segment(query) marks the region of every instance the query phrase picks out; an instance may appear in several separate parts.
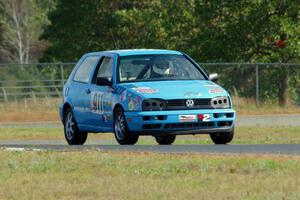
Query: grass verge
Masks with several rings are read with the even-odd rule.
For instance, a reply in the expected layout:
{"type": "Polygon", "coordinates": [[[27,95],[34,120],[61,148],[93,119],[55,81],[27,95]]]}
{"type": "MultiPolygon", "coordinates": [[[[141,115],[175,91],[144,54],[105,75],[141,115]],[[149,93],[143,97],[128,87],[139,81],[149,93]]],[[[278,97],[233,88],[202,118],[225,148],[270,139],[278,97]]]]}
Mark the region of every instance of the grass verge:
{"type": "Polygon", "coordinates": [[[249,156],[229,155],[223,156],[196,154],[186,154],[176,155],[149,153],[117,153],[90,151],[78,152],[9,152],[1,150],[0,155],[0,199],[102,199],[108,200],[123,199],[139,200],[146,199],[274,199],[300,199],[300,156],[249,156]]]}
{"type": "MultiPolygon", "coordinates": [[[[293,144],[300,144],[300,127],[235,127],[235,137],[231,144],[274,144],[278,143],[293,144]]],[[[56,140],[64,140],[63,129],[61,128],[39,128],[34,127],[30,128],[0,128],[0,140],[47,140],[51,139],[56,140]]],[[[197,135],[193,136],[178,136],[174,144],[210,144],[212,143],[208,135],[197,135]]],[[[88,141],[96,139],[106,141],[105,144],[116,144],[114,137],[112,133],[106,133],[104,134],[89,134],[88,141]]],[[[147,136],[142,136],[144,137],[140,137],[138,144],[156,144],[155,140],[151,137],[147,136]]]]}
{"type": "Polygon", "coordinates": [[[237,96],[233,96],[234,109],[235,109],[238,115],[271,115],[292,114],[299,114],[300,112],[300,106],[291,103],[287,105],[284,107],[278,106],[278,102],[269,100],[270,101],[263,101],[259,102],[259,106],[256,105],[256,103],[255,99],[247,98],[242,98],[237,96]]]}

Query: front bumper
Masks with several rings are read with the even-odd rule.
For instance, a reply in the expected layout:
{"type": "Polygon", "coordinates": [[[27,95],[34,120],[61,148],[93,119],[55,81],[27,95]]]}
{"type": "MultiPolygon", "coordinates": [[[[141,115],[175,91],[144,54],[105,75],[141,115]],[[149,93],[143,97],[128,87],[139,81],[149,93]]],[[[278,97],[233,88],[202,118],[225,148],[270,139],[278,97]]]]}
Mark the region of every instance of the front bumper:
{"type": "Polygon", "coordinates": [[[130,132],[141,135],[168,135],[173,134],[177,135],[194,134],[207,134],[214,133],[229,132],[233,131],[234,127],[235,117],[235,111],[232,109],[206,109],[204,110],[187,110],[165,111],[157,111],[135,112],[125,112],[125,115],[130,132]],[[182,120],[182,116],[189,117],[193,118],[190,120],[182,120]],[[203,115],[205,115],[207,119],[203,119],[203,115]]]}

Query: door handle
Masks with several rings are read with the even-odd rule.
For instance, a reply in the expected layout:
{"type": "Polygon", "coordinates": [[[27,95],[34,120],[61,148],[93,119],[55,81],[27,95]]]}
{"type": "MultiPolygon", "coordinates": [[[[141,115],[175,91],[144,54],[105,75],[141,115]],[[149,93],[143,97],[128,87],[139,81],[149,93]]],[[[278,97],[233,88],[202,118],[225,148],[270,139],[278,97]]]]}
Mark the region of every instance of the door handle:
{"type": "Polygon", "coordinates": [[[87,94],[91,93],[91,90],[90,89],[86,89],[85,91],[87,94]]]}

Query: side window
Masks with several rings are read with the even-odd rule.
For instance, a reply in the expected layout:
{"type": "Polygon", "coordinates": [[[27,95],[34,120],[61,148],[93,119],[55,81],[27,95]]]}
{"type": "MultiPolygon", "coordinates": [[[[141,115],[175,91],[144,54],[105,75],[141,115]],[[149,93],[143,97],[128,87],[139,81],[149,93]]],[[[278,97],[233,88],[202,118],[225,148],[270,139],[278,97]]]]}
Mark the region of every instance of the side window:
{"type": "Polygon", "coordinates": [[[103,60],[102,61],[101,63],[96,77],[106,77],[110,80],[108,81],[112,81],[113,71],[113,59],[109,57],[105,57],[101,59],[103,60]]]}
{"type": "Polygon", "coordinates": [[[81,64],[76,72],[74,76],[74,81],[82,82],[84,83],[88,83],[95,65],[98,62],[99,58],[100,57],[94,56],[90,56],[86,58],[85,59],[81,64]]]}

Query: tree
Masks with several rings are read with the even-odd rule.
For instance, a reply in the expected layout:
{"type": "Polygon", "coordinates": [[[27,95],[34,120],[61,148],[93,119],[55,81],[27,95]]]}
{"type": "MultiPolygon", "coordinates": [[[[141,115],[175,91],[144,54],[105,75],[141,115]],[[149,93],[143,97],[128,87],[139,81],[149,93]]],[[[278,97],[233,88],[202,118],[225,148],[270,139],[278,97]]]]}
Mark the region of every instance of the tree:
{"type": "Polygon", "coordinates": [[[35,61],[40,54],[43,48],[44,42],[39,40],[39,37],[42,31],[44,25],[48,23],[47,16],[47,11],[54,6],[54,1],[47,1],[47,2],[36,0],[0,0],[0,26],[2,31],[1,36],[1,41],[0,48],[1,58],[4,62],[8,62],[27,63],[31,61],[35,61]]]}

